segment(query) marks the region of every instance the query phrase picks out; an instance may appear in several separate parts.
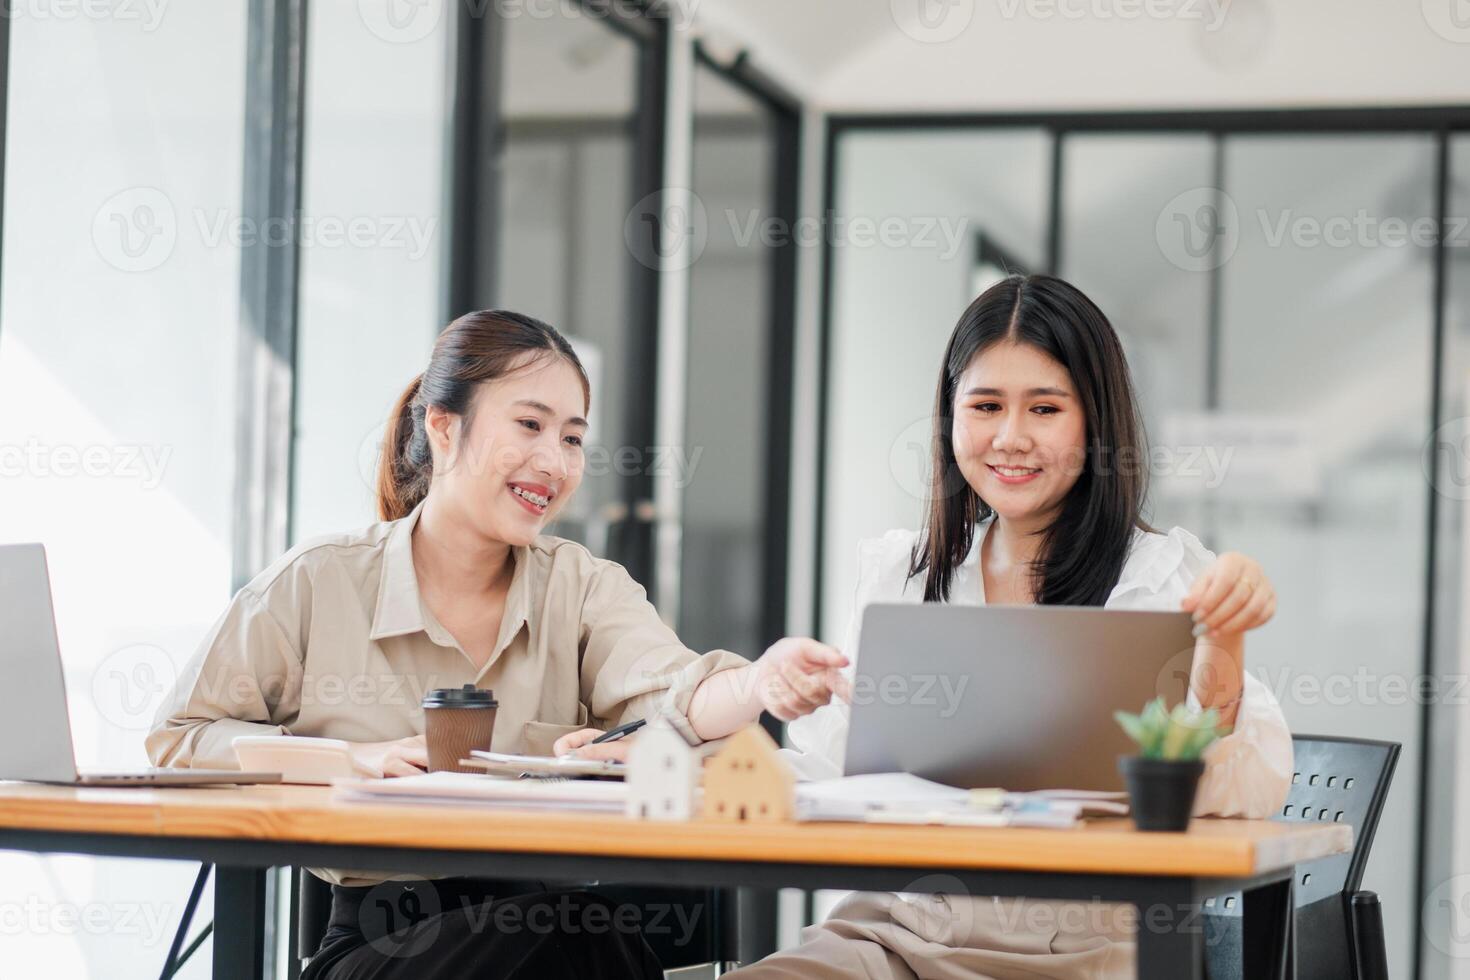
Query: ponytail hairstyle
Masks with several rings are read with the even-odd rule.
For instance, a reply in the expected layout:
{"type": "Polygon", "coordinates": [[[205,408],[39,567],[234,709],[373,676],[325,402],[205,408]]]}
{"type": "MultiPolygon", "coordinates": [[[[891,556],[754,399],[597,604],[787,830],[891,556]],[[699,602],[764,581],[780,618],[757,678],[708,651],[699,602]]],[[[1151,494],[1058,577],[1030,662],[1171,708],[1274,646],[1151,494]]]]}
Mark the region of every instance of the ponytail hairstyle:
{"type": "Polygon", "coordinates": [[[953,441],[954,402],[959,381],[976,357],[992,346],[1006,341],[1035,347],[1063,365],[1072,379],[1086,421],[1083,469],[1052,524],[1046,529],[1032,573],[1038,604],[1101,606],[1115,587],[1130,549],[1134,529],[1152,530],[1141,515],[1147,491],[1147,460],[1143,425],[1122,345],[1105,315],[1076,287],[1055,277],[1011,275],[982,293],[960,317],[945,351],[935,398],[929,497],[923,529],[910,560],[909,578],[925,574],[924,601],[947,601],[954,572],[970,553],[977,524],[995,513],[967,482],[958,467],[953,441]]]}
{"type": "Polygon", "coordinates": [[[568,341],[553,327],[532,317],[504,310],[471,311],[452,322],[437,338],[427,369],[413,380],[398,399],[387,423],[377,481],[377,507],[380,519],[388,522],[408,515],[427,495],[432,476],[433,461],[425,428],[425,409],[431,405],[463,418],[466,433],[471,422],[474,396],[481,383],[497,380],[541,358],[561,358],[576,368],[585,394],[590,401],[590,384],[585,369],[568,341]]]}

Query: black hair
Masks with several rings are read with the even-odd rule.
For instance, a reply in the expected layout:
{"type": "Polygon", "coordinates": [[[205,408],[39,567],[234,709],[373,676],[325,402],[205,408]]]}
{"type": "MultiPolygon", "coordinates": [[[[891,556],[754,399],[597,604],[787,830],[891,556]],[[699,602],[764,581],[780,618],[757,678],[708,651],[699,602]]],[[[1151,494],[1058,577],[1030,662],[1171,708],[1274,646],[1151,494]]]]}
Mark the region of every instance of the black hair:
{"type": "Polygon", "coordinates": [[[388,422],[377,484],[377,501],[380,518],[386,521],[405,517],[427,494],[432,475],[432,460],[425,428],[425,410],[430,404],[470,421],[474,395],[481,383],[505,377],[526,364],[527,356],[562,358],[577,370],[585,395],[590,401],[590,386],[587,374],[570,343],[554,328],[536,318],[506,310],[483,310],[465,314],[448,325],[437,339],[427,368],[400,394],[388,422]]]}
{"type": "Polygon", "coordinates": [[[992,517],[993,509],[969,486],[957,464],[952,433],[956,392],[961,377],[979,354],[1000,342],[1033,345],[1068,370],[1085,417],[1085,447],[1081,473],[1043,537],[1031,575],[1039,604],[1102,606],[1118,581],[1136,529],[1152,530],[1141,515],[1147,492],[1147,456],[1143,425],[1123,347],[1106,316],[1078,288],[1056,277],[1012,275],[986,290],[961,315],[949,339],[940,372],[934,405],[930,487],[924,526],[910,560],[909,578],[925,574],[924,601],[947,601],[955,569],[968,557],[978,523],[992,517]]]}

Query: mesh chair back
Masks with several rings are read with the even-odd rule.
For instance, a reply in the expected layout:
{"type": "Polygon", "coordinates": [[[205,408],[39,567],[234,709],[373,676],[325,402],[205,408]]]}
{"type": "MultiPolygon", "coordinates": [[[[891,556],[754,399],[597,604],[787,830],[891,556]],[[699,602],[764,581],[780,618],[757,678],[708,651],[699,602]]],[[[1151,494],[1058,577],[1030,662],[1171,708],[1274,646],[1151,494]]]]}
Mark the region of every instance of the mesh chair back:
{"type": "MultiPolygon", "coordinates": [[[[1293,780],[1288,799],[1275,820],[1298,823],[1344,822],[1355,829],[1352,851],[1297,866],[1294,887],[1298,980],[1350,980],[1360,974],[1353,957],[1351,897],[1359,888],[1400,751],[1398,743],[1328,736],[1301,735],[1293,738],[1295,758],[1293,780]]],[[[1241,977],[1242,901],[1239,893],[1207,901],[1204,910],[1210,980],[1234,980],[1241,977]]]]}

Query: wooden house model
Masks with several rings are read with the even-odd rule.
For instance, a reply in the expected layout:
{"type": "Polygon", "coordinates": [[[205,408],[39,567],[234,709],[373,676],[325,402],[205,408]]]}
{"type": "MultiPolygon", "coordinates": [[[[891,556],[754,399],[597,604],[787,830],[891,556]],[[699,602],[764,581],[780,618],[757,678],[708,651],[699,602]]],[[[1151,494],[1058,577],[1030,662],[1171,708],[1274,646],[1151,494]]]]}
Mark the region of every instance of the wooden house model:
{"type": "Polygon", "coordinates": [[[778,746],[759,725],[751,725],[729,737],[721,748],[708,758],[705,766],[702,815],[705,819],[727,821],[787,821],[794,818],[795,776],[778,753],[778,746]]]}

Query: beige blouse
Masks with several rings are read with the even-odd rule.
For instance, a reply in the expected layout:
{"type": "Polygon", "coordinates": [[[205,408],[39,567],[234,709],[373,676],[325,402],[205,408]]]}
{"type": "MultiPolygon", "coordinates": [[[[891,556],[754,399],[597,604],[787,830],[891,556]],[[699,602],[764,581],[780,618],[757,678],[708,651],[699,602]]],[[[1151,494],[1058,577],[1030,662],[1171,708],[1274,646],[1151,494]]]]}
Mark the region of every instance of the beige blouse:
{"type": "MultiPolygon", "coordinates": [[[[422,505],[403,519],[301,544],[268,567],[239,592],[211,631],[162,706],[144,744],[156,765],[238,768],[231,742],[240,735],[289,734],[369,741],[404,738],[425,732],[421,699],[427,690],[472,684],[493,690],[499,704],[491,744],[497,751],[550,755],[555,738],[584,727],[605,728],[654,714],[664,706],[685,717],[695,689],[708,675],[749,663],[744,657],[723,650],[701,655],[685,647],[621,565],[595,557],[578,543],[546,535],[513,552],[515,566],[497,641],[487,663],[479,669],[421,601],[410,545],[422,505]]],[[[327,872],[323,875],[344,884],[370,884],[390,876],[368,872],[327,872]]]]}

